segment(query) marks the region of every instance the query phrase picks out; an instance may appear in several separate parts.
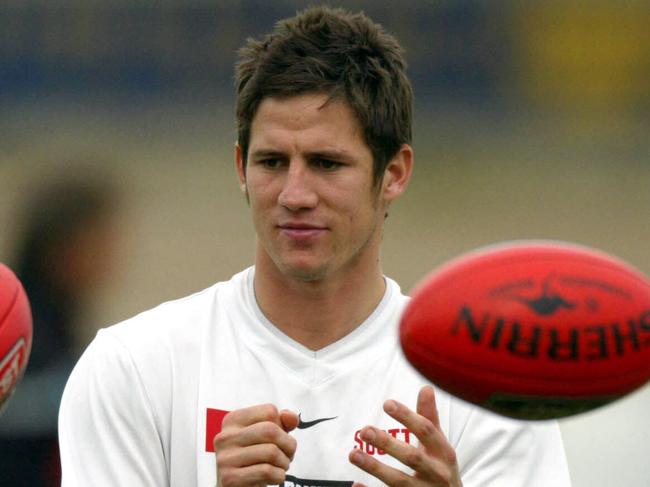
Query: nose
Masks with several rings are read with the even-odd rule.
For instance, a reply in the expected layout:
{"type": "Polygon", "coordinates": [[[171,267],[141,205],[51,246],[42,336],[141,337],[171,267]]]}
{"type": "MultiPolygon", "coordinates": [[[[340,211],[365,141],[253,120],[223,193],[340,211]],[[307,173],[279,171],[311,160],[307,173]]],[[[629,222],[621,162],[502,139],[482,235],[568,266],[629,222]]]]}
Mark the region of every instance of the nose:
{"type": "Polygon", "coordinates": [[[288,169],[285,174],[281,191],[278,197],[278,203],[282,206],[292,211],[297,211],[305,209],[312,209],[317,205],[318,197],[314,187],[315,182],[309,169],[308,165],[300,161],[290,161],[288,169]]]}

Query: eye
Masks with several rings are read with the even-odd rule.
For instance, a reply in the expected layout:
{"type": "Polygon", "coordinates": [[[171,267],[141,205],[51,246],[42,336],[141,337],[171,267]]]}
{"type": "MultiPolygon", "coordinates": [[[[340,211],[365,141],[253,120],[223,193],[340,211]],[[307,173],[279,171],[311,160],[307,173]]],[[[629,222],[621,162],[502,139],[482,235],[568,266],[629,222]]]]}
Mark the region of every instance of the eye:
{"type": "Polygon", "coordinates": [[[268,158],[260,161],[259,162],[262,166],[268,169],[275,169],[279,168],[282,164],[282,160],[278,158],[268,158]]]}
{"type": "Polygon", "coordinates": [[[342,164],[338,162],[329,159],[319,158],[314,161],[315,165],[316,165],[321,169],[328,171],[334,170],[342,166],[342,164]]]}

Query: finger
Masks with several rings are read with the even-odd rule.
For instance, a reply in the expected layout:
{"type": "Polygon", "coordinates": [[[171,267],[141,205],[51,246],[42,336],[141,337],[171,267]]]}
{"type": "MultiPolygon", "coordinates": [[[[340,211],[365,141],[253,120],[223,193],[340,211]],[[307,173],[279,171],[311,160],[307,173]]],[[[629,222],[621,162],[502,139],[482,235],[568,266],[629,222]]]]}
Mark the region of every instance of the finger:
{"type": "Polygon", "coordinates": [[[247,467],[228,469],[219,472],[218,485],[225,487],[233,486],[280,485],[284,484],[286,477],[286,471],[280,468],[267,464],[260,464],[247,467]]]}
{"type": "Polygon", "coordinates": [[[349,457],[349,461],[356,466],[380,480],[387,485],[406,485],[409,480],[409,476],[405,473],[382,463],[359,449],[355,449],[350,452],[349,457]]]}
{"type": "Polygon", "coordinates": [[[413,411],[397,401],[389,400],[384,403],[384,408],[385,412],[405,426],[411,433],[417,437],[421,445],[434,454],[442,452],[448,455],[450,449],[453,454],[453,449],[440,429],[429,419],[413,411]]]}
{"type": "Polygon", "coordinates": [[[430,478],[439,479],[441,467],[440,462],[431,457],[424,449],[415,447],[397,439],[382,430],[371,426],[367,426],[360,431],[360,438],[364,441],[383,451],[420,474],[430,478]]]}
{"type": "Polygon", "coordinates": [[[223,430],[218,434],[214,438],[215,451],[220,451],[234,447],[247,447],[260,444],[270,444],[275,445],[282,450],[289,459],[293,459],[296,449],[297,444],[295,439],[286,432],[283,428],[272,422],[265,421],[265,422],[256,423],[242,428],[236,427],[231,427],[223,430]]]}
{"type": "Polygon", "coordinates": [[[295,429],[299,423],[299,417],[295,412],[287,410],[283,410],[279,412],[280,416],[280,420],[283,428],[287,433],[295,429]]]}
{"type": "Polygon", "coordinates": [[[416,410],[418,414],[430,420],[438,430],[441,430],[434,389],[430,386],[423,386],[419,392],[417,400],[417,406],[416,410]]]}
{"type": "Polygon", "coordinates": [[[226,450],[217,453],[217,464],[219,467],[224,466],[231,468],[235,467],[239,468],[259,464],[268,464],[282,469],[286,471],[289,468],[291,460],[276,444],[259,444],[233,450],[226,450]]]}
{"type": "Polygon", "coordinates": [[[261,422],[268,421],[275,423],[281,426],[280,417],[277,407],[272,404],[264,404],[260,405],[257,405],[232,411],[225,415],[222,425],[222,428],[226,428],[232,426],[246,426],[261,422]]]}

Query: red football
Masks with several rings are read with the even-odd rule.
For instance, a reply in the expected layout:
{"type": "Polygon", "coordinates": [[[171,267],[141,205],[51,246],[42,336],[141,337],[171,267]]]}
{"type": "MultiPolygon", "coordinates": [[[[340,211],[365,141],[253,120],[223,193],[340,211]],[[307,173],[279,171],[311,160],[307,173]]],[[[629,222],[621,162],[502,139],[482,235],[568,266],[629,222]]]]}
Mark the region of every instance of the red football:
{"type": "Polygon", "coordinates": [[[400,337],[403,350],[410,363],[429,380],[456,396],[506,416],[525,419],[557,418],[582,412],[610,402],[641,386],[650,379],[650,280],[629,265],[600,251],[561,242],[532,241],[504,244],[478,250],[460,257],[432,273],[416,289],[401,319],[400,337]]]}
{"type": "Polygon", "coordinates": [[[0,409],[13,391],[25,370],[31,349],[32,339],[32,318],[29,303],[23,287],[13,272],[7,267],[0,263],[0,409]]]}

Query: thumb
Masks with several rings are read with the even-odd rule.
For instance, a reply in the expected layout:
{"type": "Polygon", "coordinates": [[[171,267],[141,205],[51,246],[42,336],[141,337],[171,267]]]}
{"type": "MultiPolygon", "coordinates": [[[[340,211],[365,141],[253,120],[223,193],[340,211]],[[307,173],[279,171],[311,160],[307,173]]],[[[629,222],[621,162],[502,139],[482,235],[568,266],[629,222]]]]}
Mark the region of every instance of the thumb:
{"type": "Polygon", "coordinates": [[[280,421],[284,430],[287,432],[294,430],[297,426],[299,422],[298,415],[294,412],[286,409],[280,411],[280,421]]]}

